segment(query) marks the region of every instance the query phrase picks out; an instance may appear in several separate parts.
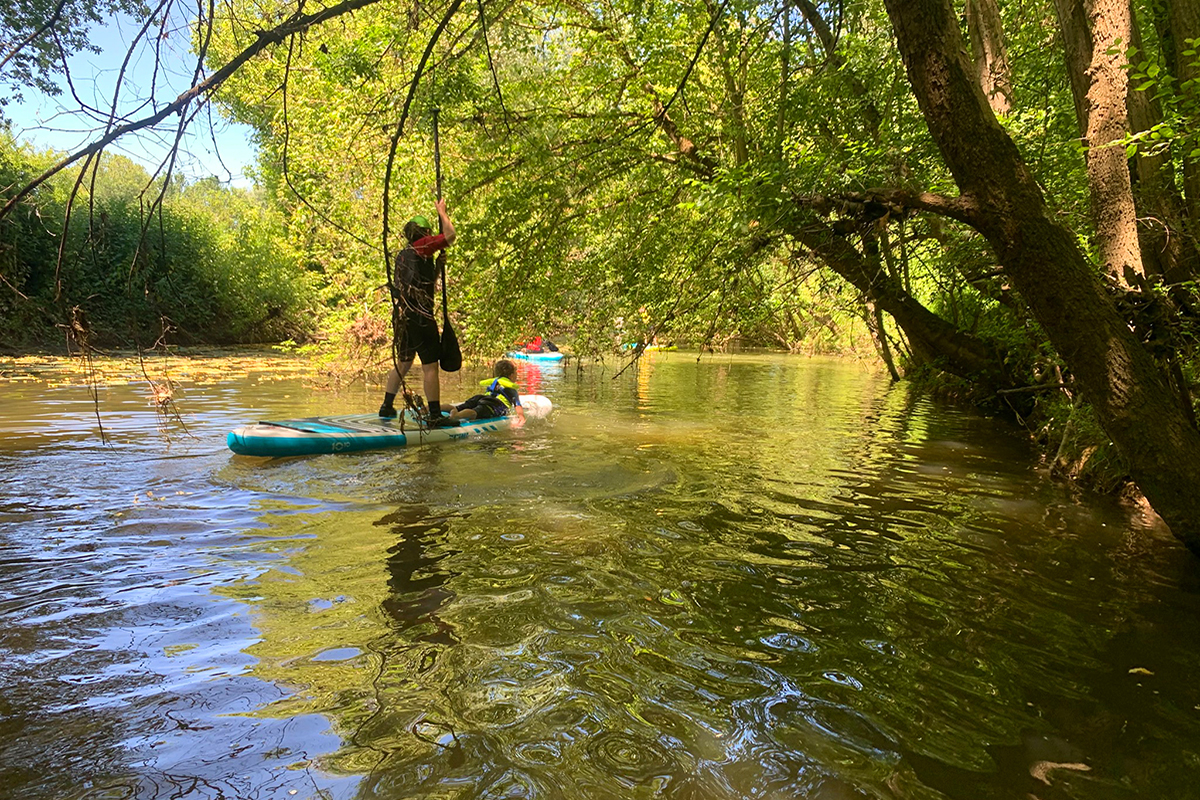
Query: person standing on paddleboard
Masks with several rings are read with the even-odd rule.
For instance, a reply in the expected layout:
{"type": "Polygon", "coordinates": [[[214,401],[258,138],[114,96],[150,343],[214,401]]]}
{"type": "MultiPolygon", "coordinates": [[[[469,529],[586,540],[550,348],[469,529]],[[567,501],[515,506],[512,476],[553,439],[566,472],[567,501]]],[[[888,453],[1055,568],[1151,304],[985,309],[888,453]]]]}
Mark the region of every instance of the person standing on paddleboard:
{"type": "Polygon", "coordinates": [[[409,244],[396,257],[393,283],[397,302],[393,304],[394,312],[402,317],[394,321],[393,328],[399,337],[397,348],[398,370],[395,366],[387,375],[384,399],[378,413],[380,417],[390,418],[397,415],[393,400],[399,391],[402,377],[408,373],[416,356],[421,359],[425,397],[431,421],[440,418],[440,388],[439,361],[441,357],[440,336],[434,312],[435,285],[445,257],[444,249],[454,243],[457,234],[446,212],[444,199],[438,199],[435,204],[443,233],[433,234],[429,219],[419,215],[404,224],[404,235],[409,244]]]}

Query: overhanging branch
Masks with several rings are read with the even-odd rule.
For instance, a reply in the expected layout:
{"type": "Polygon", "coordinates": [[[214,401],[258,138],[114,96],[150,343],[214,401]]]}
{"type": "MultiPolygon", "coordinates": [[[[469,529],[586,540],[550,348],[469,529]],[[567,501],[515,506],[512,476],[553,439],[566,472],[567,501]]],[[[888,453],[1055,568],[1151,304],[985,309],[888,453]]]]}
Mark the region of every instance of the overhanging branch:
{"type": "Polygon", "coordinates": [[[875,188],[860,192],[848,192],[831,195],[803,195],[793,192],[792,197],[797,204],[814,210],[825,217],[836,211],[850,217],[859,217],[870,220],[886,217],[903,217],[914,211],[924,211],[956,220],[976,229],[980,223],[980,208],[976,200],[968,195],[950,197],[929,192],[886,188],[875,188]]]}
{"type": "Polygon", "coordinates": [[[81,159],[88,158],[98,153],[114,141],[129,133],[156,125],[173,114],[183,114],[186,107],[199,97],[210,94],[230,77],[244,64],[260,52],[316,25],[339,16],[374,4],[380,0],[347,0],[341,3],[304,16],[298,12],[276,27],[266,31],[257,31],[255,41],[207,79],[196,83],[154,114],[111,129],[90,144],[68,155],[28,183],[0,208],[0,219],[4,218],[29,194],[56,174],[81,159]]]}

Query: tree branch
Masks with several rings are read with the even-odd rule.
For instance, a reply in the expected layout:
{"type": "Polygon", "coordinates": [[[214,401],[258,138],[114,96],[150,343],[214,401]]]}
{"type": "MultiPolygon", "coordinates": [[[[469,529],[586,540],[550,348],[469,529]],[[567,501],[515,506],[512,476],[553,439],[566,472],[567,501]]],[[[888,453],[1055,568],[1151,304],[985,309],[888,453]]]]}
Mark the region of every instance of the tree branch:
{"type": "Polygon", "coordinates": [[[434,47],[455,13],[461,5],[462,0],[454,0],[432,35],[423,53],[413,77],[402,109],[401,116],[391,140],[384,180],[382,207],[382,241],[384,258],[389,288],[392,288],[392,262],[389,245],[389,215],[391,178],[398,146],[411,105],[422,74],[434,47]]]}
{"type": "Polygon", "coordinates": [[[38,38],[58,22],[68,0],[59,0],[58,4],[51,15],[41,27],[34,31],[23,40],[14,46],[4,57],[0,62],[0,72],[7,65],[10,60],[20,53],[20,51],[38,38]]]}
{"type": "Polygon", "coordinates": [[[951,197],[923,191],[913,191],[904,189],[872,188],[860,193],[846,193],[843,197],[859,202],[877,202],[898,210],[926,211],[953,219],[973,227],[978,224],[980,211],[979,205],[973,197],[966,195],[951,197]]]}
{"type": "Polygon", "coordinates": [[[901,217],[912,211],[925,211],[954,219],[974,228],[978,227],[980,211],[978,203],[970,196],[949,197],[928,192],[885,188],[874,188],[861,192],[847,192],[829,196],[823,195],[802,195],[792,192],[793,199],[800,205],[812,209],[825,217],[836,211],[850,217],[865,218],[869,221],[889,216],[901,217]]]}
{"type": "Polygon", "coordinates": [[[308,15],[294,14],[281,24],[267,31],[256,31],[257,40],[205,80],[198,82],[154,114],[112,129],[88,145],[68,155],[31,181],[8,200],[0,211],[0,219],[4,218],[29,194],[56,174],[81,159],[94,155],[125,134],[153,126],[175,113],[183,113],[186,107],[199,97],[209,95],[239,69],[242,65],[267,48],[328,20],[373,4],[380,0],[346,0],[341,3],[308,15]]]}

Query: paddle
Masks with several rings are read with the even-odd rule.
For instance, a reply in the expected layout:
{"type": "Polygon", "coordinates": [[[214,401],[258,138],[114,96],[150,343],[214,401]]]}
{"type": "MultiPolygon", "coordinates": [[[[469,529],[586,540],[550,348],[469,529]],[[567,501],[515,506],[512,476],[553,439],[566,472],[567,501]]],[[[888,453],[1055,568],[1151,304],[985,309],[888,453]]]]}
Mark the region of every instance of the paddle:
{"type": "MultiPolygon", "coordinates": [[[[441,282],[443,306],[443,326],[441,334],[441,352],[439,364],[442,370],[449,372],[457,372],[462,366],[462,356],[459,343],[448,313],[444,251],[440,256],[441,268],[441,282]]],[[[442,196],[442,184],[440,162],[440,149],[438,123],[439,108],[435,107],[433,111],[433,128],[435,151],[436,194],[439,201],[442,196]]],[[[442,233],[442,220],[439,214],[439,233],[442,233]]]]}

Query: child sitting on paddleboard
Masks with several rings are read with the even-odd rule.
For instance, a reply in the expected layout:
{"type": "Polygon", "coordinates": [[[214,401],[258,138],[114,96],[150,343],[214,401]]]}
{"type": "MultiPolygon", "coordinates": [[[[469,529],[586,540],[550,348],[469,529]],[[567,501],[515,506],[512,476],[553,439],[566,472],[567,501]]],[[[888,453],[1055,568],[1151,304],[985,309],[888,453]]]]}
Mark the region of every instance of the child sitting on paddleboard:
{"type": "Polygon", "coordinates": [[[525,414],[516,385],[512,380],[516,374],[515,363],[506,359],[501,359],[494,364],[494,378],[486,379],[479,383],[484,387],[484,392],[473,396],[454,407],[450,415],[435,423],[438,427],[457,426],[463,420],[483,420],[504,417],[515,412],[518,419],[514,421],[514,428],[524,424],[525,414]]]}

